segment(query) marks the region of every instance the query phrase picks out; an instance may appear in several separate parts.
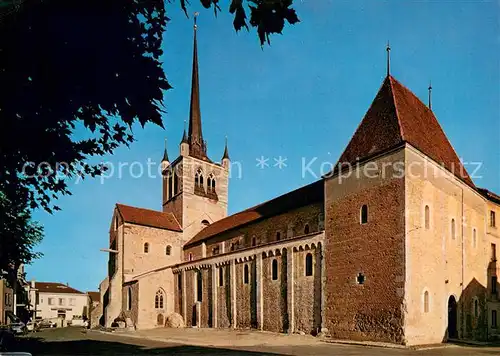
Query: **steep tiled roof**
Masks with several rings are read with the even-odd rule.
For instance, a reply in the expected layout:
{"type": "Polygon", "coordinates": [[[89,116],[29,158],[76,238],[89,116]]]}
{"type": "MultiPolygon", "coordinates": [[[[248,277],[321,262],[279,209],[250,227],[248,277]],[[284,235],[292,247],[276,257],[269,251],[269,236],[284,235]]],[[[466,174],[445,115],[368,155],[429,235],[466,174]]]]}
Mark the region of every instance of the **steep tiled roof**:
{"type": "Polygon", "coordinates": [[[96,291],[88,291],[87,293],[90,298],[92,302],[99,302],[100,300],[100,292],[96,291]]]}
{"type": "Polygon", "coordinates": [[[459,159],[432,111],[417,97],[408,89],[391,76],[387,76],[373,102],[339,160],[339,163],[354,163],[390,149],[407,142],[444,167],[473,188],[474,184],[459,159]]]}
{"type": "Polygon", "coordinates": [[[489,200],[498,204],[500,204],[500,196],[495,193],[484,188],[478,188],[479,193],[489,200]]]}
{"type": "Polygon", "coordinates": [[[66,285],[61,283],[53,282],[35,282],[35,287],[39,292],[44,293],[63,293],[80,294],[84,294],[84,293],[66,285]]]}
{"type": "Polygon", "coordinates": [[[189,241],[188,241],[184,247],[188,247],[206,240],[218,234],[256,221],[260,219],[267,218],[311,204],[324,201],[324,190],[323,181],[321,180],[300,188],[278,197],[253,207],[227,217],[213,223],[202,230],[189,241]]]}
{"type": "Polygon", "coordinates": [[[146,209],[129,206],[121,204],[116,204],[118,210],[121,216],[125,222],[141,225],[170,230],[175,231],[182,231],[182,230],[178,222],[172,213],[168,213],[146,209]]]}

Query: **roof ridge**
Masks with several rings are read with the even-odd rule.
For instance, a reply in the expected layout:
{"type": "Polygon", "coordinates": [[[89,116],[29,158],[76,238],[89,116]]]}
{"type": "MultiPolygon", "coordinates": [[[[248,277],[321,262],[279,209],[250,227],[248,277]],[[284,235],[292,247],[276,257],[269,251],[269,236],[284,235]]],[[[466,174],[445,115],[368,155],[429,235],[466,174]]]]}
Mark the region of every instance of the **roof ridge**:
{"type": "MultiPolygon", "coordinates": [[[[361,126],[363,122],[363,120],[369,112],[375,103],[375,102],[376,101],[372,100],[368,108],[365,112],[355,129],[351,136],[337,160],[337,162],[336,166],[337,166],[340,160],[344,155],[349,147],[349,145],[358,131],[361,126]]],[[[376,92],[376,96],[380,92],[384,85],[387,79],[387,77],[386,77],[376,92]]],[[[333,167],[332,171],[335,171],[335,167],[333,167]]],[[[391,92],[392,94],[392,89],[391,92]]]]}
{"type": "Polygon", "coordinates": [[[393,76],[389,74],[388,76],[390,87],[391,93],[391,97],[393,98],[395,110],[396,110],[396,116],[399,128],[400,135],[402,140],[405,141],[404,131],[401,123],[400,114],[398,106],[398,101],[394,93],[393,86],[393,81],[400,84],[393,76]]]}

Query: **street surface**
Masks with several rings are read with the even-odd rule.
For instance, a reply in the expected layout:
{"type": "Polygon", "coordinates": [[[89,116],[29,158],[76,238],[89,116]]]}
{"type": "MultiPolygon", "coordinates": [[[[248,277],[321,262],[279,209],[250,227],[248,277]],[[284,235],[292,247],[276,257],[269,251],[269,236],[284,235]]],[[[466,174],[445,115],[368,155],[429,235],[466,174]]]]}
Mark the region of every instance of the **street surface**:
{"type": "Polygon", "coordinates": [[[500,347],[467,347],[452,345],[428,349],[414,350],[335,344],[323,342],[315,338],[308,336],[276,334],[250,331],[196,329],[158,329],[125,333],[105,333],[69,327],[71,328],[49,329],[29,335],[20,339],[17,351],[29,352],[35,355],[167,355],[171,354],[180,355],[251,355],[255,356],[266,355],[305,355],[352,356],[356,355],[405,356],[439,356],[500,355],[500,347]]]}

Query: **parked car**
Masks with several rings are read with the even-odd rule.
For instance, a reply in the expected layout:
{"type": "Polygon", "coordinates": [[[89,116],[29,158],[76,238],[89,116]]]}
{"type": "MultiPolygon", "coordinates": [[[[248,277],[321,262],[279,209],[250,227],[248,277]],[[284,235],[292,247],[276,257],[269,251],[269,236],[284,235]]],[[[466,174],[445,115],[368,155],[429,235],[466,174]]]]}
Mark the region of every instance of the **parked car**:
{"type": "Polygon", "coordinates": [[[22,335],[26,333],[27,331],[26,325],[22,322],[20,321],[9,324],[8,326],[11,332],[15,335],[22,335]]]}
{"type": "Polygon", "coordinates": [[[37,323],[35,328],[38,329],[49,328],[53,328],[57,326],[57,324],[56,323],[51,321],[47,319],[44,319],[38,322],[37,323]]]}

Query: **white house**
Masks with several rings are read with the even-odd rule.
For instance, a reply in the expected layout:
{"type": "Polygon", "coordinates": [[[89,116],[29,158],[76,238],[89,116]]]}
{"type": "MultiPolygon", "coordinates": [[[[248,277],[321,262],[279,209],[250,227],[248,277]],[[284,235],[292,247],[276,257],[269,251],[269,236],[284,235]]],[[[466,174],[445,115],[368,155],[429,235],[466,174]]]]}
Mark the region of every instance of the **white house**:
{"type": "Polygon", "coordinates": [[[68,321],[75,319],[81,319],[87,312],[88,302],[88,298],[87,294],[70,287],[71,286],[60,283],[48,282],[35,282],[34,288],[36,293],[35,318],[40,319],[55,319],[57,318],[68,321]]]}

